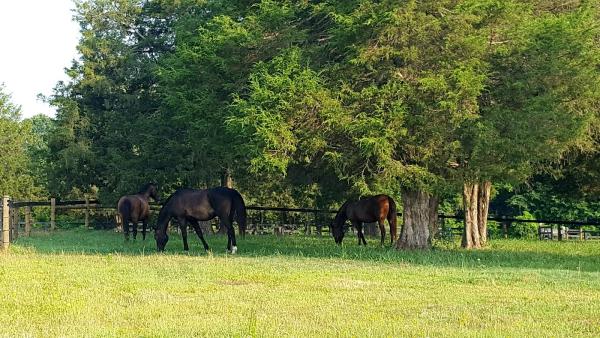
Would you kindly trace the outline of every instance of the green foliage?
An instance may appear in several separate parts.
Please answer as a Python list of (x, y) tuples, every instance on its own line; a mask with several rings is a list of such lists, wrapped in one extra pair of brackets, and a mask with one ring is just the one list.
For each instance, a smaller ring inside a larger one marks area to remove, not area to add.
[[(463, 182), (483, 179), (516, 186), (537, 173), (554, 169), (574, 148), (589, 154), (597, 154), (598, 101), (600, 92), (597, 1), (559, 4), (554, 1), (363, 1), (193, 1), (86, 0), (78, 2), (76, 16), (83, 34), (79, 46), (81, 56), (68, 71), (72, 81), (58, 84), (50, 101), (57, 107), (56, 128), (48, 139), (48, 180), (51, 193), (63, 195), (99, 192), (102, 201), (113, 204), (120, 195), (133, 192), (145, 181), (157, 181), (165, 193), (181, 186), (199, 187), (216, 186), (224, 173), (232, 173), (235, 186), (252, 202), (326, 207), (337, 205), (346, 198), (382, 192), (398, 197), (403, 189), (425, 190), (444, 197), (454, 195)], [(588, 180), (579, 183), (589, 196), (596, 190), (592, 183), (597, 171), (594, 160), (581, 159)]]
[(32, 124), (28, 121), (20, 121), (21, 114), (20, 107), (12, 103), (10, 95), (6, 93), (3, 85), (0, 85), (0, 152), (2, 159), (0, 166), (0, 195), (7, 195), (16, 200), (37, 198), (42, 190), (40, 182), (36, 182), (34, 174), (30, 172), (29, 167), (31, 162), (28, 150), (34, 138), (32, 130)]
[(561, 159), (569, 149), (587, 143), (592, 135), (589, 127), (596, 111), (596, 104), (600, 90), (600, 75), (596, 69), (599, 62), (598, 44), (594, 41), (599, 33), (595, 24), (598, 14), (595, 8), (583, 4), (573, 9), (560, 13), (532, 7), (510, 22), (507, 30), (498, 34), (503, 46), (491, 54), (490, 62), (495, 72), (489, 79), (490, 94), (485, 97), (482, 106), (483, 123), (480, 130), (482, 135), (475, 144), (470, 157), (482, 174), (492, 178), (508, 182), (521, 182), (551, 162)]
[(38, 194), (40, 197), (44, 197), (48, 196), (49, 169), (51, 164), (50, 161), (51, 156), (48, 144), (50, 137), (55, 131), (55, 124), (53, 120), (47, 116), (40, 114), (27, 119), (25, 122), (31, 124), (32, 137), (27, 147), (27, 151), (29, 159), (29, 172), (33, 178), (36, 186), (42, 188)]
[(160, 128), (148, 128), (159, 123), (153, 115), (158, 107), (154, 73), (157, 58), (168, 49), (170, 32), (164, 25), (170, 22), (167, 18), (174, 8), (162, 2), (125, 0), (115, 2), (107, 1), (82, 1), (77, 3), (76, 18), (81, 27), (82, 38), (78, 47), (82, 57), (66, 72), (72, 78), (69, 83), (59, 83), (50, 101), (57, 108), (56, 129), (49, 141), (51, 160), (50, 189), (52, 193), (64, 196), (77, 191), (92, 193), (95, 187), (102, 187), (99, 196), (109, 203), (115, 202), (119, 195), (133, 192), (144, 182), (159, 180), (164, 172), (170, 169), (161, 162), (153, 161), (153, 145), (161, 141), (151, 138), (156, 133), (160, 134)]
[(251, 140), (245, 146), (244, 153), (249, 157), (250, 171), (255, 172), (275, 170), (285, 175), (290, 163), (310, 164), (324, 154), (326, 147), (325, 134), (328, 128), (321, 123), (337, 108), (336, 101), (329, 98), (329, 93), (323, 87), (317, 73), (303, 65), (301, 51), (296, 48), (291, 48), (267, 63), (259, 62), (255, 67), (250, 77), (249, 94), (247, 99), (236, 97), (231, 105), (236, 114), (228, 121), (230, 128), (245, 140)]
[(568, 195), (552, 189), (547, 183), (538, 182), (534, 182), (530, 188), (515, 192), (507, 199), (506, 203), (518, 210), (523, 211), (529, 211), (538, 218), (549, 219), (563, 219), (584, 221), (588, 220), (592, 221), (600, 219), (600, 205), (597, 201), (575, 198), (573, 198)]
[[(539, 224), (531, 222), (516, 222), (513, 230), (513, 234), (519, 238), (532, 239), (536, 238), (538, 231)], [(518, 219), (523, 220), (531, 220), (535, 219), (534, 215), (533, 215), (527, 211), (523, 211), (523, 215), (515, 217)]]

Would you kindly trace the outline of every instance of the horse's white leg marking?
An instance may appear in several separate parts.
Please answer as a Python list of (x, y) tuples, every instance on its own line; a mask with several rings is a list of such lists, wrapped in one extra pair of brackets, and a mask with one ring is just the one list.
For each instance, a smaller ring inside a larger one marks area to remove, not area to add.
[(236, 254), (237, 250), (237, 246), (233, 246), (231, 250), (231, 254)]

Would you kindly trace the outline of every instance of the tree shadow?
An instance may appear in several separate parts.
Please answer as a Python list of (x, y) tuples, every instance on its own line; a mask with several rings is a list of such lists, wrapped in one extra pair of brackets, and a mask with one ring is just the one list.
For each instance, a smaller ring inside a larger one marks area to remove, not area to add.
[[(247, 235), (244, 239), (238, 237), (238, 257), (278, 257), (282, 256), (327, 259), (338, 259), (395, 264), (404, 264), (445, 267), (475, 268), (515, 268), (565, 270), (588, 272), (600, 272), (600, 242), (580, 241), (565, 242), (508, 240), (497, 240), (490, 243), (489, 247), (481, 250), (463, 250), (453, 243), (426, 251), (399, 251), (390, 246), (389, 241), (382, 249), (377, 239), (370, 239), (367, 247), (357, 245), (356, 237), (348, 236), (342, 246), (337, 246), (330, 237), (302, 236)], [(16, 252), (34, 252), (42, 254), (75, 254), (94, 255), (117, 254), (129, 256), (144, 256), (156, 254), (156, 246), (152, 232), (147, 233), (146, 240), (142, 241), (140, 232), (137, 239), (126, 242), (122, 234), (111, 231), (77, 229), (53, 232), (37, 232), (28, 238), (20, 237), (14, 244), (12, 250)], [(181, 237), (176, 233), (171, 233), (164, 255), (178, 255), (207, 256), (196, 234), (189, 233), (190, 252), (184, 252)], [(226, 256), (226, 236), (213, 235), (206, 238), (214, 256)]]

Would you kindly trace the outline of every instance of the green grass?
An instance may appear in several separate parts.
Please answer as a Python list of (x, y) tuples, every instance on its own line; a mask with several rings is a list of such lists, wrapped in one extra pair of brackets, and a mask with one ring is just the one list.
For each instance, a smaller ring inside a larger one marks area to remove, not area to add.
[(237, 256), (225, 255), (225, 237), (207, 237), (214, 252), (210, 255), (204, 253), (197, 238), (190, 233), (191, 252), (183, 253), (181, 239), (173, 233), (165, 254), (156, 254), (152, 235), (144, 242), (124, 243), (121, 234), (105, 231), (71, 230), (35, 234), (30, 238), (20, 238), (7, 253), (0, 254), (0, 336), (153, 336), (168, 337), (213, 336), (260, 337), (285, 336), (384, 336), (389, 337), (412, 336), (541, 336), (600, 336), (600, 242), (554, 242), (499, 240), (481, 251), (465, 251), (450, 245), (427, 252), (398, 252), (388, 247), (380, 249), (372, 239), (368, 248), (357, 247), (355, 237), (346, 238), (344, 247), (336, 247), (331, 238), (250, 236), (238, 242), (239, 251)]

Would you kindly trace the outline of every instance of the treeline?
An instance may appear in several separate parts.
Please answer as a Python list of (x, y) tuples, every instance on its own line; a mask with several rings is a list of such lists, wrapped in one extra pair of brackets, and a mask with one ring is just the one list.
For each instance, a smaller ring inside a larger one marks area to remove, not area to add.
[(90, 0), (77, 2), (76, 17), (83, 35), (78, 47), (81, 57), (67, 70), (72, 81), (58, 84), (49, 101), (58, 109), (52, 132), (48, 133), (45, 172), (48, 192), (62, 196), (75, 193), (95, 193), (108, 204), (148, 181), (156, 181), (166, 193), (180, 186), (205, 187), (232, 182), (252, 204), (330, 208), (347, 199), (374, 193), (387, 193), (402, 200), (407, 219), (398, 246), (408, 248), (430, 247), (438, 209), (465, 209), (464, 247), (484, 246), (491, 194), (500, 197), (491, 207), (519, 214), (553, 198), (568, 211), (575, 204), (587, 218), (597, 216), (598, 182), (598, 110), (600, 91), (599, 1), (437, 1), (332, 1)]

